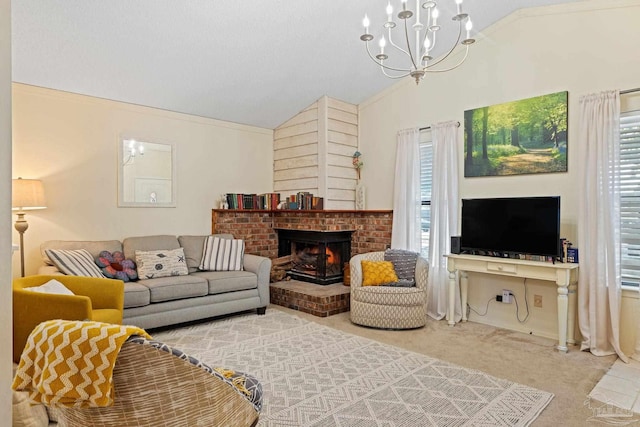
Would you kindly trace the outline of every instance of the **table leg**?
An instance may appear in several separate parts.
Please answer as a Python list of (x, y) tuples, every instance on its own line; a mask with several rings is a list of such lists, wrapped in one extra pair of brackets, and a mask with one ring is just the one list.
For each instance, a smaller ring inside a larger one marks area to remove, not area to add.
[(567, 331), (568, 309), (568, 290), (567, 286), (561, 286), (559, 285), (557, 289), (558, 295), (557, 299), (558, 319), (558, 344), (556, 348), (560, 351), (564, 352), (568, 352), (567, 341)]
[(453, 271), (449, 271), (449, 296), (448, 300), (449, 304), (449, 308), (447, 312), (447, 319), (449, 326), (455, 326), (455, 296), (456, 278), (456, 274), (455, 270)]
[(467, 322), (467, 309), (468, 287), (468, 275), (466, 271), (460, 271), (460, 293), (461, 297), (462, 317), (462, 322)]
[(576, 309), (577, 311), (577, 297), (576, 293), (577, 289), (577, 283), (573, 283), (568, 286), (568, 314), (567, 337), (567, 342), (574, 345), (576, 344), (575, 337)]

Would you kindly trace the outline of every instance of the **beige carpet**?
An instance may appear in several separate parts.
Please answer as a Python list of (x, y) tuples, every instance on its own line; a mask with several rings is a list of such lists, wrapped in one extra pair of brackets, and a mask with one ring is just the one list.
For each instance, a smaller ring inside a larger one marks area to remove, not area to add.
[(425, 327), (417, 330), (401, 331), (380, 330), (358, 326), (351, 323), (347, 312), (325, 318), (321, 318), (278, 306), (273, 305), (268, 308), (280, 310), (320, 324), (396, 346), (468, 368), (479, 370), (491, 375), (553, 393), (555, 397), (531, 426), (581, 426), (596, 425), (587, 420), (594, 415), (588, 404), (588, 394), (616, 360), (616, 356), (596, 357), (586, 352), (581, 352), (575, 347), (570, 347), (568, 354), (557, 352), (554, 348), (555, 342), (548, 339), (506, 330), (471, 322), (459, 324), (452, 328), (444, 321), (429, 320)]

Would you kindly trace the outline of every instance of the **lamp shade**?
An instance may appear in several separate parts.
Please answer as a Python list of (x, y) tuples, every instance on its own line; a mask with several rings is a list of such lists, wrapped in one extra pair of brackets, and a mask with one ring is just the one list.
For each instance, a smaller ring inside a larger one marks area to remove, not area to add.
[(12, 180), (12, 209), (20, 211), (46, 208), (46, 201), (42, 181), (33, 179), (25, 179), (20, 178)]

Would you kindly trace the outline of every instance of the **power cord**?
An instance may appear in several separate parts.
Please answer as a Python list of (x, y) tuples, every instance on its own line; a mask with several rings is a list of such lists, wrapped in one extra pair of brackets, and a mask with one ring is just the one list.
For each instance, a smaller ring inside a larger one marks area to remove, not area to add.
[(513, 296), (514, 300), (516, 304), (516, 315), (518, 322), (522, 324), (526, 322), (530, 314), (527, 297), (527, 285), (526, 281), (527, 279), (525, 278), (523, 283), (524, 285), (524, 298), (526, 310), (526, 316), (521, 321), (519, 314), (519, 306), (518, 301), (516, 295), (512, 292), (510, 292), (510, 295)]
[[(519, 311), (520, 309), (517, 297), (512, 291), (510, 294), (514, 299), (516, 306), (516, 317), (519, 323), (523, 324), (527, 321), (530, 314), (528, 303), (527, 294), (527, 279), (525, 278), (523, 282), (524, 288), (524, 297), (526, 312), (524, 319), (520, 319)], [(488, 312), (489, 304), (493, 301), (497, 301), (497, 297), (492, 297), (487, 301), (484, 313), (480, 313), (478, 310), (474, 309), (471, 305), (467, 303), (467, 318), (472, 310), (475, 313), (479, 316), (486, 316)]]
[(478, 315), (481, 316), (485, 316), (488, 312), (489, 305), (491, 301), (496, 301), (496, 297), (493, 297), (488, 300), (485, 308), (485, 312), (482, 314), (480, 313), (476, 310), (469, 304), (467, 302), (467, 317), (469, 316), (469, 312), (472, 311)]

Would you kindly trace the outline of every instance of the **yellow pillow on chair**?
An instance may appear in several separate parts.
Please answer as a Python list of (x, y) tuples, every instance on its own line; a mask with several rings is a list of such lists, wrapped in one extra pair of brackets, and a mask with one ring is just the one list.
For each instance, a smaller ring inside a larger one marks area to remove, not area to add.
[(380, 285), (388, 283), (397, 282), (398, 280), (392, 261), (372, 261), (362, 260), (361, 262), (363, 278), (362, 286), (371, 286)]

